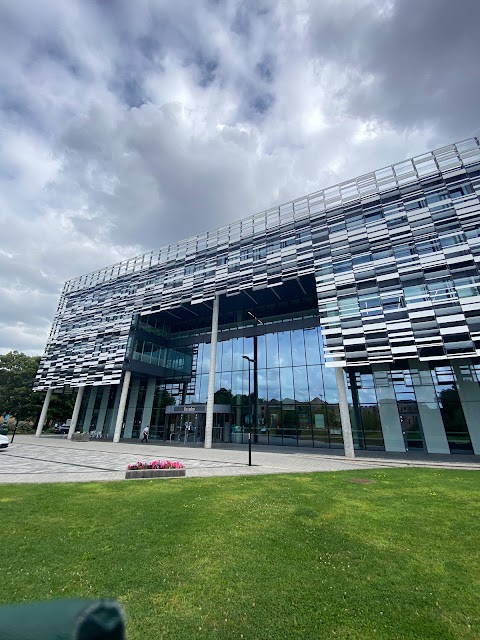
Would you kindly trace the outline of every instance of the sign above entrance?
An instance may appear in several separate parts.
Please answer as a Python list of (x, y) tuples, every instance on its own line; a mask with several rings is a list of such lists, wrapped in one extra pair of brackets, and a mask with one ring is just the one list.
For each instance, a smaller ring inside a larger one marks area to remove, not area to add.
[[(205, 414), (207, 409), (206, 404), (198, 404), (194, 405), (193, 404), (189, 405), (171, 405), (166, 407), (166, 413), (169, 414), (175, 413), (188, 414)], [(224, 405), (214, 404), (213, 409), (213, 413), (225, 413), (230, 414), (231, 410), (231, 405)]]
[(167, 412), (182, 413), (189, 413), (187, 414), (196, 413), (206, 413), (206, 407), (205, 403), (200, 405), (176, 405), (172, 407), (167, 407)]

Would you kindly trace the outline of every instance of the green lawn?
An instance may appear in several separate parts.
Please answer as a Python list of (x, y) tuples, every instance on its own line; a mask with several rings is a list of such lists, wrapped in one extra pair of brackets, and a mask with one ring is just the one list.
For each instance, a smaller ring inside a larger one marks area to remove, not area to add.
[[(122, 602), (128, 615), (128, 640), (144, 639), (211, 638), (277, 639), (286, 638), (395, 638), (480, 639), (480, 476), (476, 471), (393, 469), (317, 474), (83, 484), (2, 486), (0, 490), (0, 534), (2, 542), (0, 601), (5, 602), (73, 596), (114, 596)], [(354, 483), (354, 478), (369, 478), (372, 483)]]

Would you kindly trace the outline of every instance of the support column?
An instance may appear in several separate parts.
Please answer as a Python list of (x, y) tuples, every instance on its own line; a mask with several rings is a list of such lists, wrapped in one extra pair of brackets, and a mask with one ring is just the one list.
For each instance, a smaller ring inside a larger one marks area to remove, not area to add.
[[(258, 375), (258, 342), (256, 333), (253, 338), (254, 344), (254, 354), (253, 373), (254, 377), (253, 382), (253, 409), (252, 413), (253, 429), (253, 441), (256, 445), (258, 442)], [(257, 328), (255, 327), (255, 332)]]
[(140, 379), (137, 378), (133, 380), (131, 388), (131, 392), (130, 397), (125, 423), (125, 427), (124, 438), (131, 438), (132, 436), (133, 427), (136, 411), (139, 392), (140, 386)]
[(103, 433), (103, 431), (110, 393), (110, 385), (106, 385), (103, 389), (102, 397), (97, 421), (96, 430), (98, 432)]
[(109, 418), (107, 430), (106, 437), (109, 437), (112, 433), (112, 439), (115, 426), (115, 422), (118, 411), (120, 401), (121, 391), (121, 384), (116, 385), (116, 390), (114, 404), (112, 411)]
[(406, 452), (403, 430), (399, 414), (395, 391), (390, 370), (383, 365), (375, 364), (372, 367), (373, 376), (377, 398), (379, 412), (384, 441), (385, 449), (388, 452)]
[(97, 387), (90, 387), (90, 393), (88, 403), (84, 420), (83, 425), (83, 432), (89, 432), (96, 398), (97, 394)]
[(335, 372), (339, 401), (340, 414), (342, 430), (344, 445), (345, 457), (350, 458), (354, 458), (355, 456), (349, 411), (344, 376), (344, 372), (342, 367), (335, 367)]
[(348, 373), (352, 398), (353, 407), (355, 422), (355, 427), (357, 442), (359, 447), (363, 449), (366, 449), (361, 412), (360, 407), (359, 397), (354, 371), (349, 368)]
[(212, 448), (213, 414), (215, 384), (215, 379), (216, 357), (218, 330), (219, 304), (219, 296), (216, 294), (213, 304), (212, 321), (210, 365), (209, 374), (208, 391), (206, 412), (205, 439), (204, 448)]
[(460, 362), (454, 359), (451, 363), (454, 371), (458, 392), (474, 452), (474, 454), (480, 455), (480, 424), (479, 420), (480, 412), (480, 388), (479, 384), (475, 379), (473, 373), (468, 370), (462, 372), (461, 365), (468, 365), (469, 370), (471, 366), (471, 362)]
[(152, 414), (156, 383), (156, 378), (154, 377), (148, 379), (143, 412), (142, 415), (142, 420), (139, 438), (140, 440), (143, 436), (143, 430), (146, 426), (150, 426), (151, 418)]
[(131, 370), (125, 371), (119, 405), (116, 420), (113, 442), (119, 442), (121, 435), (121, 427), (122, 427), (126, 404), (131, 376)]
[(40, 437), (42, 433), (43, 427), (45, 422), (50, 401), (53, 389), (49, 388), (46, 393), (46, 397), (45, 397), (40, 416), (36, 431), (36, 437)]
[(430, 369), (427, 363), (418, 361), (410, 360), (409, 365), (424, 437), (426, 446), (428, 453), (450, 454), (450, 450), (434, 386)]
[(78, 389), (76, 398), (73, 412), (70, 426), (67, 438), (71, 440), (76, 427), (77, 422), (82, 400), (85, 387), (81, 385)]

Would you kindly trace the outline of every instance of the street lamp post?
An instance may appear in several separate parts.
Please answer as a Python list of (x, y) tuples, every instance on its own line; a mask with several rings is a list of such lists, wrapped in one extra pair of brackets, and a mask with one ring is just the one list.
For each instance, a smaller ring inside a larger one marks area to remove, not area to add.
[(253, 334), (254, 351), (253, 358), (254, 369), (253, 374), (254, 372), (253, 398), (255, 419), (254, 423), (255, 427), (254, 432), (254, 443), (257, 443), (258, 435), (257, 431), (258, 425), (258, 363), (258, 352), (257, 329), (258, 325), (264, 325), (264, 322), (260, 319), (253, 313), (249, 310), (248, 313), (255, 322), (254, 335)]
[(249, 404), (249, 431), (248, 435), (249, 455), (249, 460), (248, 465), (251, 466), (251, 443), (252, 421), (251, 398), (251, 370), (250, 366), (253, 362), (255, 365), (255, 360), (246, 355), (241, 356), (248, 361), (248, 382)]

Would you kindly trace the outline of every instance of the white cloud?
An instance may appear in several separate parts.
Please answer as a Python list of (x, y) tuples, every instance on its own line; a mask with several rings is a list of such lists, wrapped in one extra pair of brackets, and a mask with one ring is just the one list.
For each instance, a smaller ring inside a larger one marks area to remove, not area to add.
[[(64, 280), (233, 220), (471, 134), (472, 108), (448, 92), (472, 97), (469, 76), (476, 46), (466, 25), (463, 47), (451, 63), (444, 57), (441, 71), (431, 60), (437, 49), (436, 30), (441, 32), (449, 15), (448, 0), (436, 0), (436, 11), (428, 13), (431, 0), (419, 0), (416, 24), (421, 34), (413, 49), (424, 78), (431, 72), (433, 94), (414, 77), (415, 66), (401, 79), (402, 40), (395, 27), (412, 35), (403, 2), (362, 0), (316, 4), (307, 0), (270, 2), (154, 0), (96, 2), (48, 0), (5, 4), (0, 11), (0, 73), (5, 91), (0, 106), (0, 220), (3, 243), (0, 253), (0, 291), (9, 311), (0, 320), (0, 352), (15, 348), (41, 353)], [(471, 13), (477, 10), (471, 0), (460, 0)], [(382, 38), (382, 29), (391, 34), (390, 42)], [(411, 107), (410, 91), (417, 92)]]

